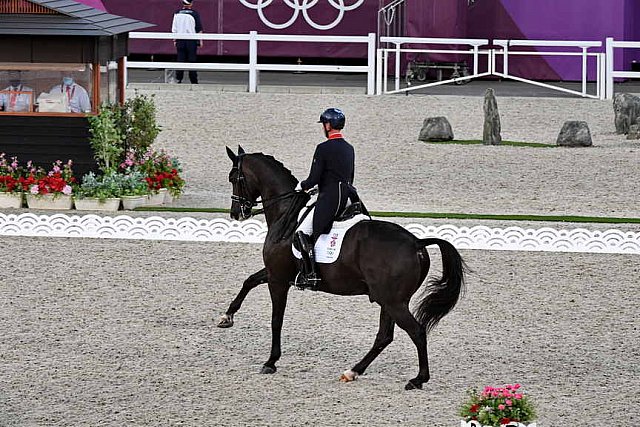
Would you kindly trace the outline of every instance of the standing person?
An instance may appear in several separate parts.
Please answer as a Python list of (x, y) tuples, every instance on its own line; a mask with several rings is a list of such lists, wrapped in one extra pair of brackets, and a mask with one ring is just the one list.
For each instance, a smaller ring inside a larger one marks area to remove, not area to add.
[[(172, 33), (177, 34), (191, 34), (202, 33), (203, 31), (199, 13), (192, 9), (193, 0), (182, 0), (182, 9), (178, 10), (173, 16)], [(197, 48), (203, 46), (202, 41), (194, 40), (182, 40), (178, 39), (173, 41), (177, 51), (177, 62), (188, 62), (193, 63), (197, 62)], [(192, 84), (198, 84), (198, 79), (197, 72), (193, 70), (189, 72), (189, 79)], [(176, 70), (176, 77), (177, 83), (181, 83), (184, 75), (184, 70)]]
[(22, 79), (20, 71), (13, 71), (9, 73), (9, 86), (4, 89), (0, 95), (0, 110), (7, 112), (30, 112), (32, 108), (33, 89), (30, 87), (25, 85)]
[[(294, 244), (301, 253), (303, 259), (301, 272), (296, 279), (295, 286), (317, 290), (320, 282), (315, 263), (314, 248), (317, 237), (330, 231), (334, 219), (346, 206), (349, 199), (354, 203), (359, 200), (353, 183), (354, 177), (355, 154), (354, 149), (344, 138), (341, 132), (345, 124), (345, 114), (338, 108), (329, 108), (322, 113), (319, 121), (322, 125), (327, 140), (316, 147), (312, 164), (308, 178), (297, 185), (296, 190), (307, 191), (317, 185), (319, 193), (316, 205), (303, 221), (297, 229), (294, 238)], [(309, 222), (312, 222), (313, 230), (309, 237), (303, 230), (309, 230)]]
[(86, 113), (91, 111), (91, 105), (89, 95), (85, 88), (76, 83), (73, 77), (69, 76), (64, 76), (62, 80), (62, 84), (57, 85), (52, 88), (49, 93), (53, 94), (58, 93), (63, 93), (67, 100), (68, 111), (75, 113)]

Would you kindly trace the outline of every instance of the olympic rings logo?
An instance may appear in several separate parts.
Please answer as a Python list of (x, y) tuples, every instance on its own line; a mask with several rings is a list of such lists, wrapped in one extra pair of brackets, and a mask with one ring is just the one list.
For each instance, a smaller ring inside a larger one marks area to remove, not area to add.
[(308, 11), (317, 4), (320, 0), (283, 0), (286, 5), (290, 7), (293, 11), (291, 18), (287, 21), (283, 23), (272, 23), (265, 15), (264, 10), (273, 3), (273, 0), (257, 0), (257, 3), (252, 3), (248, 0), (239, 0), (243, 6), (256, 10), (262, 22), (269, 27), (278, 30), (290, 27), (298, 18), (301, 12), (307, 24), (318, 30), (328, 30), (337, 26), (342, 20), (346, 12), (356, 9), (364, 3), (364, 0), (356, 0), (352, 5), (345, 5), (345, 0), (328, 0), (329, 4), (339, 12), (334, 21), (328, 24), (318, 24), (310, 17)]

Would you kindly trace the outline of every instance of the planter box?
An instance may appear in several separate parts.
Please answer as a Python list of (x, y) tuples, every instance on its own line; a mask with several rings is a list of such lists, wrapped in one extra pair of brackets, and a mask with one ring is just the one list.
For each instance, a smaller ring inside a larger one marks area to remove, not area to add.
[(147, 206), (158, 206), (163, 204), (165, 199), (165, 194), (169, 191), (165, 188), (161, 188), (158, 192), (159, 193), (153, 193), (149, 195), (147, 200), (145, 204)]
[(143, 195), (139, 196), (121, 196), (122, 201), (123, 209), (128, 210), (132, 210), (140, 206), (144, 206), (147, 201), (147, 195)]
[(0, 208), (22, 208), (22, 192), (12, 193), (4, 192), (0, 192)]
[[(536, 427), (536, 423), (524, 424), (516, 422), (509, 422), (511, 423), (501, 425), (501, 427)], [(466, 422), (468, 421), (461, 420), (460, 425), (460, 427), (488, 427), (483, 425), (476, 421), (472, 421)]]
[(55, 210), (68, 210), (73, 208), (73, 200), (70, 195), (58, 194), (35, 195), (31, 194), (27, 194), (26, 197), (28, 207), (32, 209)]
[(98, 211), (117, 211), (120, 206), (120, 198), (108, 198), (103, 201), (97, 198), (84, 198), (80, 199), (75, 199), (75, 206), (77, 210)]

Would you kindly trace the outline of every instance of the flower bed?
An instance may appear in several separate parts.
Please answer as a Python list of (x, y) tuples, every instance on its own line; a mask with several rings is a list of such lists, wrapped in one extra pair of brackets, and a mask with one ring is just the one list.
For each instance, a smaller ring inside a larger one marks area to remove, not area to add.
[[(486, 386), (480, 394), (476, 390), (469, 391), (469, 398), (463, 405), (459, 414), (463, 417), (462, 426), (485, 427), (517, 426), (519, 427), (535, 419), (535, 410), (532, 403), (522, 392), (520, 383), (501, 387), (496, 387)], [(535, 427), (534, 423), (531, 427)]]

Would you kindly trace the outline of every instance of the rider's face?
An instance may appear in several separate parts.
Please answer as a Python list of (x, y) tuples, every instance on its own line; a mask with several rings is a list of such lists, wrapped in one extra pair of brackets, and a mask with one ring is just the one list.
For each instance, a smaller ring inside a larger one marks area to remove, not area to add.
[(325, 136), (326, 137), (330, 136), (329, 135), (329, 131), (331, 130), (331, 127), (329, 123), (322, 123)]

